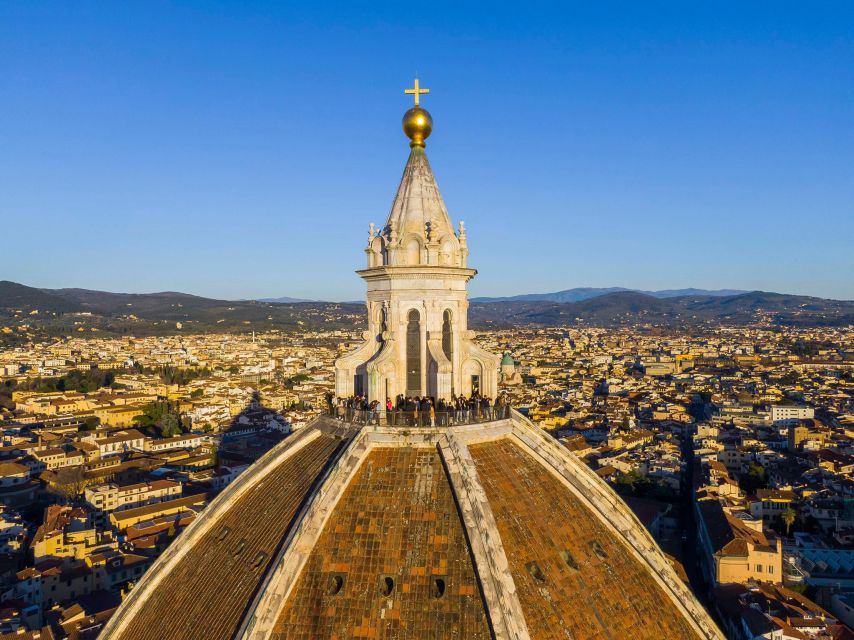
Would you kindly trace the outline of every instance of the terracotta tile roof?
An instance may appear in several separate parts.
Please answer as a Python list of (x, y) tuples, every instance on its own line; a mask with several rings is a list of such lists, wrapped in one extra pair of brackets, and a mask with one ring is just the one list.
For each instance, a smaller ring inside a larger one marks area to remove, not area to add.
[(187, 508), (204, 504), (207, 500), (206, 494), (194, 494), (177, 498), (170, 500), (166, 500), (133, 508), (119, 510), (112, 513), (116, 520), (121, 524), (134, 519), (160, 513), (171, 508)]
[(784, 500), (793, 501), (797, 500), (797, 496), (793, 491), (772, 489), (758, 489), (756, 492), (756, 498), (760, 500)]
[(204, 640), (226, 640), (231, 638), (240, 622), (247, 602), (251, 599), (282, 539), (286, 535), (293, 517), (316, 478), (342, 441), (327, 435), (322, 435), (300, 449), (221, 514), (216, 525), (194, 544), (166, 575), (125, 629), (116, 636), (122, 640), (184, 640), (198, 637), (197, 630), (204, 629)]
[(13, 632), (2, 634), (0, 634), (0, 640), (54, 640), (54, 636), (49, 627), (44, 627), (40, 630), (30, 631), (26, 631), (22, 633)]
[(671, 504), (654, 500), (631, 496), (626, 496), (624, 500), (645, 527), (649, 528), (658, 516), (668, 514), (672, 508)]
[(129, 429), (116, 432), (113, 435), (95, 440), (96, 444), (103, 445), (119, 443), (133, 440), (144, 439), (145, 436), (137, 430), (133, 429)]
[(0, 477), (20, 475), (29, 472), (29, 468), (23, 465), (13, 462), (4, 462), (0, 464)]
[(736, 538), (724, 512), (722, 504), (716, 499), (698, 500), (698, 508), (710, 540), (713, 552), (718, 552), (722, 550)]
[(607, 478), (619, 472), (614, 466), (610, 465), (606, 465), (595, 470), (596, 475), (602, 478)]
[(436, 449), (382, 448), (372, 451), (348, 487), (326, 525), (280, 615), (272, 639), (279, 640), (326, 638), (459, 638), (474, 639), (491, 637), (465, 536), (443, 467)]
[(653, 640), (697, 637), (677, 608), (664, 593), (649, 572), (594, 514), (543, 466), (509, 440), (470, 445), (470, 451), (493, 512), (532, 639), (573, 638), (632, 638), (638, 640)]
[[(753, 544), (757, 549), (772, 552), (776, 550), (764, 533), (750, 528), (738, 518), (726, 512), (726, 519), (737, 541), (743, 541), (746, 555), (747, 543)], [(733, 555), (728, 553), (732, 544), (723, 549), (725, 555)], [(735, 555), (743, 555), (739, 553)]]

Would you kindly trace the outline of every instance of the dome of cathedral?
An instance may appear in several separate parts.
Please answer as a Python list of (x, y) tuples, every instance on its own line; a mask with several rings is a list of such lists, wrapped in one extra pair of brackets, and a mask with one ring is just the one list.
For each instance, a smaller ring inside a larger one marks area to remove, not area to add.
[(224, 490), (163, 554), (124, 601), (101, 635), (102, 640), (263, 640), (355, 638), (552, 639), (556, 638), (723, 639), (719, 631), (643, 526), (619, 497), (572, 453), (515, 411), (507, 418), (479, 424), (403, 429), (390, 426), (363, 427), (323, 416), (286, 439)]
[(423, 147), (426, 139), (431, 134), (432, 130), (433, 121), (431, 116), (427, 110), (419, 106), (415, 106), (407, 111), (404, 115), (402, 123), (404, 132), (411, 141), (411, 146), (419, 146)]

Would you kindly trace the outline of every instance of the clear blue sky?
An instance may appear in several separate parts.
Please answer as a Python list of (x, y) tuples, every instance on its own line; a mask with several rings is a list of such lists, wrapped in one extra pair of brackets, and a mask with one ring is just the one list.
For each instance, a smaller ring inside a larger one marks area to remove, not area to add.
[(589, 286), (620, 286), (650, 289), (688, 287), (757, 289), (854, 299), (854, 2), (828, 2), (520, 3), (364, 2), (291, 4), (270, 2), (48, 2), (7, 0), (0, 10), (0, 277), (40, 287), (81, 287), (134, 292), (174, 290), (225, 298), (284, 296), (358, 300), (365, 288), (353, 270), (362, 267), (368, 222), (383, 223), (408, 154), (399, 119), (412, 100), (401, 93), (417, 71), (432, 93), (423, 100), (436, 122), (427, 150), (451, 215), (467, 222), (472, 264), (481, 271), (470, 287), (474, 295), (501, 295)]

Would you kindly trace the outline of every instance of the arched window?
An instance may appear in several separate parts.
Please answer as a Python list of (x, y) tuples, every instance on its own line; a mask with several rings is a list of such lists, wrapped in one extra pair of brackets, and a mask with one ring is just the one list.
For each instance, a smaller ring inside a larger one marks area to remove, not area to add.
[(453, 347), (452, 324), (452, 315), (450, 310), (446, 309), (443, 314), (442, 337), (442, 348), (445, 355), (450, 362), (453, 363)]
[(384, 252), (383, 241), (381, 237), (376, 237), (371, 241), (368, 262), (369, 269), (370, 268), (381, 266), (384, 264), (383, 254)]
[(408, 312), (408, 318), (406, 342), (406, 396), (421, 396), (421, 340), (420, 317), (418, 310), (413, 309)]
[(454, 265), (456, 261), (454, 245), (449, 238), (445, 238), (442, 242), (440, 250), (440, 265)]
[(406, 243), (406, 265), (418, 265), (421, 261), (421, 246), (418, 240), (413, 238)]

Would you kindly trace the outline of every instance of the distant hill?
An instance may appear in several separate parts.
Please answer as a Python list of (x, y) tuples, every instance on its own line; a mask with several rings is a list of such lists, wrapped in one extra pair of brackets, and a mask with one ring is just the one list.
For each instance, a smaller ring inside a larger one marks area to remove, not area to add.
[(84, 311), (106, 315), (115, 315), (132, 314), (145, 317), (165, 317), (184, 314), (181, 310), (185, 308), (194, 310), (213, 309), (235, 304), (230, 302), (217, 300), (176, 292), (161, 292), (141, 294), (115, 293), (74, 288), (50, 290), (52, 294), (64, 299)]
[(717, 296), (730, 296), (748, 293), (742, 290), (725, 289), (717, 290), (706, 290), (693, 288), (652, 291), (637, 290), (620, 287), (609, 287), (607, 288), (575, 288), (551, 293), (535, 294), (526, 294), (504, 297), (480, 297), (472, 298), (472, 302), (510, 302), (541, 301), (565, 303), (581, 301), (617, 292), (635, 292), (658, 298), (669, 298), (690, 295)]
[(283, 304), (281, 303), (291, 304), (298, 303), (317, 302), (313, 300), (295, 298), (283, 296), (276, 298), (264, 298), (256, 299), (260, 302), (276, 303)]
[[(140, 294), (115, 293), (80, 289), (40, 289), (2, 280), (0, 284), (0, 315), (4, 324), (24, 324), (47, 335), (69, 335), (74, 332), (95, 330), (108, 335), (161, 335), (179, 331), (188, 332), (226, 332), (278, 330), (297, 331), (308, 329), (365, 327), (365, 303), (234, 301), (219, 300), (175, 292)], [(691, 293), (683, 295), (651, 295), (641, 292), (618, 290), (567, 302), (544, 300), (515, 299), (471, 303), (469, 317), (472, 328), (580, 325), (613, 327), (642, 324), (669, 327), (692, 326), (707, 324), (740, 326), (761, 323), (789, 326), (854, 326), (854, 301), (839, 301), (756, 291), (731, 295), (714, 292)], [(595, 289), (573, 291), (603, 291)]]
[(854, 301), (840, 301), (764, 292), (750, 292), (731, 296), (699, 295), (659, 298), (638, 292), (620, 291), (575, 302), (561, 303), (542, 301), (516, 301), (475, 304), (470, 307), (470, 321), (473, 325), (506, 326), (533, 324), (548, 326), (581, 324), (596, 326), (621, 326), (641, 323), (668, 326), (684, 326), (708, 323), (731, 325), (746, 325), (763, 322), (788, 326), (846, 326), (854, 323)]
[(690, 295), (696, 295), (718, 297), (736, 296), (750, 292), (744, 290), (728, 289), (707, 290), (693, 288), (673, 289), (653, 291), (642, 291), (640, 292), (660, 298), (680, 297)]
[(39, 289), (4, 280), (0, 282), (0, 311), (8, 313), (19, 311), (25, 314), (29, 314), (33, 311), (52, 313), (66, 313), (80, 310), (80, 305), (66, 299), (52, 291)]
[(30, 287), (3, 280), (0, 284), (0, 316), (37, 327), (49, 334), (67, 334), (82, 328), (109, 333), (142, 335), (174, 333), (179, 322), (186, 332), (290, 330), (321, 327), (348, 328), (364, 320), (364, 304), (352, 305), (333, 303), (271, 303), (256, 301), (230, 301), (213, 299), (176, 292), (163, 292), (140, 294), (116, 293), (74, 288), (50, 290)]

